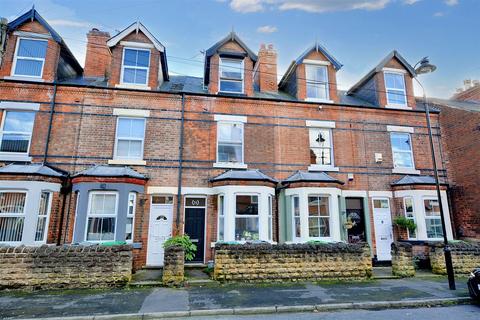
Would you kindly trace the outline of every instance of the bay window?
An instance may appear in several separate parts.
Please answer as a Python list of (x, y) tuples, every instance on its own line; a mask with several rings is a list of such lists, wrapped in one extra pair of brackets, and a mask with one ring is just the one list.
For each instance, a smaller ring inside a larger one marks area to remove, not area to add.
[[(416, 223), (414, 206), (414, 202), (412, 197), (405, 197), (404, 200), (404, 207), (405, 215), (406, 219), (410, 220)], [(411, 231), (407, 229), (408, 237), (410, 239), (416, 239), (417, 237), (417, 231)]]
[(386, 93), (387, 99), (387, 104), (391, 106), (403, 106), (403, 107), (407, 105), (406, 93), (405, 84), (404, 74), (395, 72), (384, 72), (385, 84)]
[(22, 240), (24, 227), (26, 198), (27, 193), (19, 191), (2, 191), (0, 194), (0, 242), (21, 242)]
[(328, 71), (327, 66), (321, 65), (305, 64), (306, 82), (306, 92), (307, 100), (322, 100), (324, 101), (329, 100)]
[(274, 196), (270, 195), (268, 197), (268, 240), (271, 241), (273, 240), (273, 197)]
[(292, 199), (292, 206), (293, 226), (293, 236), (294, 240), (298, 240), (301, 236), (301, 227), (300, 206), (300, 200), (299, 196), (293, 196)]
[(410, 134), (405, 132), (391, 132), (390, 136), (392, 149), (393, 159), (394, 168), (406, 168), (413, 169), (414, 167), (413, 151), (412, 147), (411, 138)]
[(122, 64), (122, 69), (121, 84), (127, 84), (140, 85), (147, 86), (148, 82), (149, 71), (150, 55), (150, 50), (130, 48), (124, 48)]
[(224, 92), (239, 93), (243, 93), (244, 89), (244, 81), (243, 83), (244, 75), (244, 64), (243, 60), (238, 59), (234, 59), (220, 58), (219, 79), (219, 91)]
[(428, 239), (439, 239), (443, 238), (443, 232), (440, 213), (439, 204), (437, 198), (429, 198), (423, 200), (424, 208), (425, 220), (427, 236)]
[(329, 205), (329, 201), (328, 197), (320, 196), (308, 196), (308, 222), (309, 238), (326, 238), (330, 237), (330, 222)]
[(225, 235), (224, 237), (225, 223), (225, 199), (224, 195), (219, 195), (218, 198), (218, 238), (217, 236), (218, 241), (224, 241)]
[(217, 125), (217, 163), (237, 163), (241, 164), (244, 162), (243, 157), (243, 148), (244, 150), (243, 141), (244, 137), (243, 128), (243, 123), (223, 122), (219, 122)]
[(87, 215), (87, 224), (85, 240), (88, 241), (98, 242), (105, 241), (113, 241), (115, 238), (115, 232), (118, 204), (118, 194), (115, 192), (110, 192), (92, 191), (89, 195), (89, 199)]
[(139, 160), (143, 159), (144, 140), (145, 130), (145, 118), (141, 118), (119, 117), (117, 123), (115, 151), (114, 159)]
[(240, 241), (259, 240), (259, 220), (258, 195), (236, 195), (236, 202), (235, 225), (235, 240)]
[(6, 153), (27, 154), (29, 150), (35, 117), (35, 112), (17, 111), (6, 110), (4, 113), (1, 134), (0, 152)]
[(128, 202), (127, 215), (125, 233), (125, 241), (128, 242), (133, 242), (134, 230), (135, 215), (136, 205), (136, 193), (132, 192), (130, 192), (128, 196)]
[(46, 239), (46, 235), (48, 230), (48, 218), (50, 210), (51, 204), (51, 192), (42, 191), (40, 197), (40, 203), (38, 215), (37, 219), (37, 223), (35, 235), (35, 241), (42, 242)]
[(13, 64), (13, 76), (19, 76), (36, 78), (40, 78), (42, 77), (48, 43), (48, 41), (46, 40), (23, 38), (18, 38), (17, 46)]

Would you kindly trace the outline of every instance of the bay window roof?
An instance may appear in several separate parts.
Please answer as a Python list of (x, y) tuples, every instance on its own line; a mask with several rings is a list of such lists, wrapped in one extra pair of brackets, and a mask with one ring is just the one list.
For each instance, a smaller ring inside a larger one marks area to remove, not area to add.
[[(392, 186), (413, 185), (435, 185), (435, 181), (434, 177), (428, 176), (413, 176), (407, 175), (392, 183)], [(445, 185), (448, 183), (442, 182), (440, 179), (440, 184)]]
[(24, 164), (26, 165), (18, 164), (10, 164), (0, 168), (0, 174), (9, 174), (30, 175), (36, 175), (54, 177), (65, 177), (68, 173), (60, 169), (49, 166), (39, 163), (37, 164)]
[(295, 182), (322, 182), (329, 183), (344, 184), (344, 182), (332, 177), (324, 172), (313, 172), (297, 171), (286, 179), (282, 181), (282, 184), (287, 184)]
[(140, 179), (148, 179), (145, 175), (139, 173), (127, 166), (118, 166), (100, 165), (96, 165), (92, 167), (82, 171), (74, 175), (74, 177), (84, 176), (99, 177), (128, 177)]
[(256, 170), (230, 170), (223, 173), (215, 177), (210, 179), (210, 182), (216, 182), (230, 180), (255, 181), (266, 181), (274, 183), (278, 182), (277, 180), (265, 174), (258, 169)]

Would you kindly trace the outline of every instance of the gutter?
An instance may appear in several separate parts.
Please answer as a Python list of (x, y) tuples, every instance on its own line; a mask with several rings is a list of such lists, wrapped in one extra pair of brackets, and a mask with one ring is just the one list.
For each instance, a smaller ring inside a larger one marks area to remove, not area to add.
[(47, 158), (49, 146), (49, 142), (51, 134), (52, 127), (53, 117), (57, 92), (57, 83), (54, 82), (53, 96), (52, 97), (50, 111), (48, 128), (44, 151), (43, 162), (44, 164), (47, 163)]
[(180, 134), (179, 157), (178, 181), (177, 200), (176, 221), (176, 225), (179, 233), (180, 231), (180, 221), (181, 199), (182, 184), (183, 162), (184, 128), (185, 116), (184, 118), (185, 108), (185, 93), (181, 92), (181, 119)]

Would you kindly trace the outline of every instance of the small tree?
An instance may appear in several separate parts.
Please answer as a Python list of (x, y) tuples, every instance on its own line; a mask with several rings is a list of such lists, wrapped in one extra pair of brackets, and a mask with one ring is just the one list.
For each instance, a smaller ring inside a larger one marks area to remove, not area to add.
[(185, 251), (185, 260), (189, 261), (193, 260), (195, 254), (197, 250), (197, 245), (193, 244), (189, 236), (187, 235), (182, 235), (178, 236), (175, 236), (170, 238), (164, 242), (163, 247), (166, 248), (173, 246), (181, 246)]

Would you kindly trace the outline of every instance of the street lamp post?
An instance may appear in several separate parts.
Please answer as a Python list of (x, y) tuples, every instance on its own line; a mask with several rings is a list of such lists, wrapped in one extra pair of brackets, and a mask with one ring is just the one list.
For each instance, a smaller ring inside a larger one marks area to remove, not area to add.
[(433, 72), (437, 69), (435, 65), (430, 64), (428, 57), (425, 57), (416, 64), (414, 68), (419, 65), (415, 70), (415, 79), (422, 89), (423, 93), (423, 100), (425, 108), (426, 118), (433, 165), (437, 196), (437, 200), (439, 205), (442, 226), (444, 246), (444, 253), (449, 285), (450, 290), (455, 290), (456, 288), (451, 253), (448, 242), (446, 230), (446, 225), (441, 195), (440, 185), (434, 146), (430, 117), (429, 107), (425, 90), (423, 86), (417, 78), (419, 74), (424, 74)]

